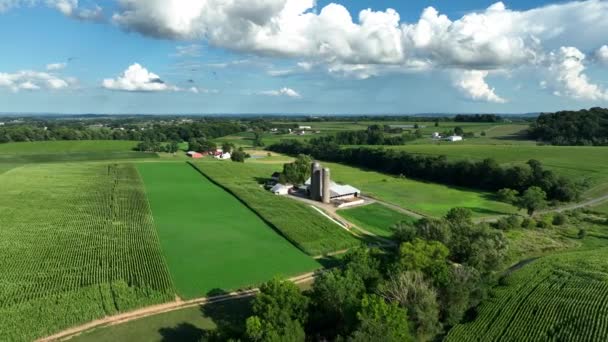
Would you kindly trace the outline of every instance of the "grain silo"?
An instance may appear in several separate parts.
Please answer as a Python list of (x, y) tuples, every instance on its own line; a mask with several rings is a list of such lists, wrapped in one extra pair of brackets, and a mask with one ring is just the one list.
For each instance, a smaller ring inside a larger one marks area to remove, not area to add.
[(319, 201), (321, 200), (322, 193), (321, 190), (322, 184), (321, 186), (322, 180), (322, 171), (321, 166), (318, 162), (314, 162), (312, 165), (311, 181), (310, 188), (310, 195), (312, 200)]
[(331, 188), (330, 171), (330, 168), (324, 168), (322, 174), (322, 199), (323, 203), (329, 204), (331, 199), (330, 196), (331, 196), (330, 192)]

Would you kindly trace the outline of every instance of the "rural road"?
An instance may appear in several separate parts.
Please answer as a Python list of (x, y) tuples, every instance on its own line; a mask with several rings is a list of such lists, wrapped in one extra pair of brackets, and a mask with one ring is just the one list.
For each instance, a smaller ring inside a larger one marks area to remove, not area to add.
[[(178, 298), (177, 301), (147, 307), (132, 311), (110, 316), (89, 322), (82, 325), (73, 327), (57, 333), (53, 335), (35, 340), (39, 342), (64, 341), (81, 334), (92, 329), (119, 324), (146, 317), (190, 307), (215, 303), (244, 298), (253, 297), (259, 292), (259, 288), (247, 290), (241, 291), (210, 297), (203, 297), (184, 301)], [(309, 282), (324, 271), (311, 272), (290, 278), (289, 281), (299, 284)]]

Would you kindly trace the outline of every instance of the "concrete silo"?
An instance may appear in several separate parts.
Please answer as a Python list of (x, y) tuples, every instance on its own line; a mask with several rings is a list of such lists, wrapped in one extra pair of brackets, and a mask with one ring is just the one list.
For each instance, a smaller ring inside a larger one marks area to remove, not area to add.
[(329, 204), (331, 199), (330, 188), (331, 190), (330, 169), (328, 168), (324, 168), (322, 174), (322, 180), (323, 178), (322, 185), (322, 199), (323, 203)]
[(322, 193), (321, 190), (322, 184), (321, 186), (322, 180), (322, 171), (321, 166), (318, 162), (314, 162), (312, 165), (311, 181), (310, 188), (310, 195), (312, 200), (319, 201), (321, 200)]

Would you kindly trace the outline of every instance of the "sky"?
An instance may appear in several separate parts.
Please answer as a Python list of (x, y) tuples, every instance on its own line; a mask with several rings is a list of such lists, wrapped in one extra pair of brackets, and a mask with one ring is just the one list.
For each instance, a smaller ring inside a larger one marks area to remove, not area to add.
[(205, 114), (219, 113), (338, 114), (493, 113), (526, 113), (608, 106), (608, 19), (608, 0), (591, 0), (574, 2), (534, 0), (490, 1), (316, 0), (0, 0), (0, 113)]

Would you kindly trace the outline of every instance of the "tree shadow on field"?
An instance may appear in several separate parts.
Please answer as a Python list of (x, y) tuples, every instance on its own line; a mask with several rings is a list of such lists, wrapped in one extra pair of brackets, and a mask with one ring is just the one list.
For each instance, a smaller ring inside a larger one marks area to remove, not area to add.
[(168, 328), (163, 328), (159, 329), (159, 332), (162, 336), (162, 342), (193, 342), (204, 341), (207, 335), (206, 331), (195, 326), (189, 323), (179, 323), (176, 327)]
[(218, 296), (230, 294), (226, 290), (218, 288), (214, 288), (206, 293), (206, 296), (209, 297), (213, 297)]
[(239, 338), (243, 336), (246, 328), (246, 319), (252, 315), (252, 307), (253, 297), (249, 297), (204, 305), (200, 307), (201, 313), (203, 316), (208, 317), (213, 320), (217, 327), (215, 335), (219, 340), (226, 340), (232, 338)]
[(475, 213), (486, 215), (507, 215), (510, 213), (505, 212), (487, 209), (483, 208), (471, 207), (465, 207), (465, 209), (468, 209)]

